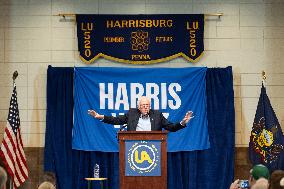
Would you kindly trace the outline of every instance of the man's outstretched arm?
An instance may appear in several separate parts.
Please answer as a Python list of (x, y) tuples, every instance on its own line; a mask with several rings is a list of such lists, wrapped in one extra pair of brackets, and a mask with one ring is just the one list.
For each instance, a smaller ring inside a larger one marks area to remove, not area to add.
[(104, 119), (104, 115), (102, 115), (98, 113), (94, 110), (88, 110), (88, 114), (92, 116), (97, 119), (102, 120)]
[(128, 118), (128, 114), (122, 115), (118, 115), (117, 117), (109, 116), (102, 115), (98, 113), (94, 110), (88, 110), (88, 114), (101, 121), (105, 123), (116, 125), (122, 125), (127, 123)]

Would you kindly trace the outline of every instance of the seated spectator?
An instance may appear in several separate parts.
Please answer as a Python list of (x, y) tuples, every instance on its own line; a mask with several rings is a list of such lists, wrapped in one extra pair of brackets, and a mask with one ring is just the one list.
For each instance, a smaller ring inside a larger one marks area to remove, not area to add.
[(284, 176), (280, 181), (280, 185), (282, 188), (280, 189), (284, 188)]
[[(261, 178), (266, 178), (264, 179), (269, 180), (270, 175), (269, 172), (268, 168), (265, 166), (261, 164), (257, 164), (259, 165), (255, 165), (250, 171), (251, 177), (250, 175), (249, 181), (249, 185), (252, 189), (252, 187), (256, 182), (257, 180)], [(236, 180), (231, 184), (230, 189), (238, 189), (240, 188), (239, 183), (239, 179)]]
[(50, 172), (45, 172), (43, 176), (43, 181), (47, 181), (51, 183), (55, 186), (56, 184), (56, 178), (54, 173)]
[(249, 180), (250, 182), (250, 186), (252, 187), (256, 181), (260, 178), (264, 178), (268, 180), (269, 180), (270, 176), (270, 175), (269, 171), (267, 167), (261, 164), (258, 164), (254, 166), (250, 171), (251, 175)]
[(54, 174), (55, 173), (49, 172), (45, 172), (43, 176), (43, 181), (38, 188), (39, 189), (56, 189), (56, 178)]
[(269, 185), (269, 183), (267, 179), (263, 178), (258, 178), (260, 179), (256, 180), (255, 184), (250, 188), (252, 189), (268, 189)]
[(7, 174), (4, 168), (0, 167), (0, 189), (5, 189), (6, 187), (7, 178)]
[(40, 189), (56, 189), (55, 186), (50, 182), (46, 181), (42, 183), (41, 183), (39, 187), (37, 188)]
[(284, 189), (284, 184), (283, 182), (283, 186), (281, 186), (281, 178), (284, 182), (284, 171), (282, 170), (276, 170), (271, 174), (270, 185), (270, 189)]
[(229, 189), (240, 189), (239, 182), (241, 180), (238, 179), (236, 180), (231, 184)]

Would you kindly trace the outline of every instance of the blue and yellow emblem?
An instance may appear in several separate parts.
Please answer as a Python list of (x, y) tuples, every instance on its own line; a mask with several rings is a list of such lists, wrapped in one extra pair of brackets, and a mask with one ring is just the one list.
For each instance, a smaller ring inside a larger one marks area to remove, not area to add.
[(161, 142), (159, 141), (126, 141), (125, 144), (125, 175), (128, 176), (161, 176), (160, 157), (161, 146)]
[(275, 136), (278, 130), (278, 126), (277, 125), (273, 125), (270, 130), (266, 128), (265, 127), (265, 118), (261, 117), (258, 123), (254, 123), (251, 133), (251, 139), (250, 139), (253, 143), (253, 148), (256, 153), (260, 155), (261, 159), (264, 163), (271, 163), (279, 158), (278, 157), (278, 156), (284, 148), (282, 144), (276, 143), (275, 141), (274, 134)]

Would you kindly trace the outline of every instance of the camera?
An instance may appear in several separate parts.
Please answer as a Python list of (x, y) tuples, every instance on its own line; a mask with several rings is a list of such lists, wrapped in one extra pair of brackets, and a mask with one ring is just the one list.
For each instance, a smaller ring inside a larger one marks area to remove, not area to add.
[(249, 181), (247, 180), (240, 180), (239, 183), (240, 188), (244, 189), (248, 189), (249, 187)]

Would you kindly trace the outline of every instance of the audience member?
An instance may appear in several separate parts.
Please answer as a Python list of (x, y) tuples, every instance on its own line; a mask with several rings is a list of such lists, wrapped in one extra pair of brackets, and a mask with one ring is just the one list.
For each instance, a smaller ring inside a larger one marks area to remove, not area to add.
[(55, 189), (56, 187), (56, 178), (54, 174), (55, 173), (49, 172), (45, 172), (43, 176), (43, 181), (38, 188), (39, 189)]
[(282, 178), (283, 182), (284, 180), (284, 171), (282, 170), (276, 170), (272, 172), (270, 182), (270, 189), (284, 189), (284, 184), (282, 187), (280, 183)]
[(37, 188), (40, 189), (56, 189), (55, 186), (50, 182), (46, 181), (42, 183), (41, 183), (39, 187)]
[(283, 189), (284, 187), (284, 176), (280, 181), (280, 185)]
[(54, 173), (52, 172), (45, 172), (43, 176), (43, 181), (46, 181), (52, 183), (54, 185), (56, 185), (56, 178)]
[[(249, 185), (251, 189), (254, 184), (255, 184), (258, 179), (263, 178), (267, 180), (269, 180), (270, 175), (267, 167), (261, 164), (260, 164), (253, 166), (253, 167), (250, 171), (250, 175), (251, 173), (249, 180)], [(239, 189), (241, 188), (239, 182), (241, 180), (237, 179), (230, 185), (230, 189)], [(263, 181), (259, 181), (261, 182), (260, 185), (262, 184), (264, 185)]]
[(264, 178), (268, 180), (269, 180), (270, 176), (270, 175), (269, 171), (267, 167), (261, 164), (258, 164), (254, 166), (253, 167), (250, 171), (251, 175), (249, 180), (250, 182), (250, 186), (252, 187), (259, 178)]
[(269, 183), (267, 179), (263, 178), (258, 178), (260, 179), (256, 180), (255, 184), (250, 188), (252, 189), (268, 189), (269, 185)]
[(0, 167), (0, 189), (5, 189), (6, 187), (7, 178), (7, 174), (4, 168)]
[(235, 180), (230, 186), (230, 189), (240, 189), (239, 183), (239, 179)]

